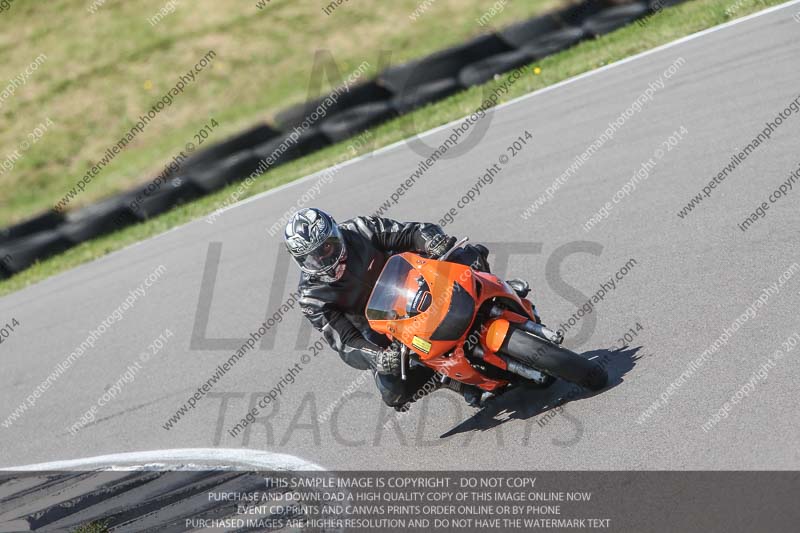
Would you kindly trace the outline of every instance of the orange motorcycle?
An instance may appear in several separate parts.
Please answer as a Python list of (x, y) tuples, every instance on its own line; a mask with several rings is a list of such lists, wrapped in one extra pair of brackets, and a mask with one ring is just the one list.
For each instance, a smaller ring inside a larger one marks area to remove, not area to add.
[(447, 261), (448, 257), (465, 242), (466, 237), (440, 259), (433, 259), (409, 252), (394, 255), (387, 261), (367, 303), (365, 314), (371, 328), (401, 345), (401, 375), (405, 380), (409, 365), (424, 365), (439, 373), (443, 382), (449, 379), (478, 387), (492, 396), (503, 392), (513, 385), (527, 382), (540, 386), (549, 386), (557, 377), (595, 391), (604, 388), (607, 382), (607, 373), (603, 367), (561, 346), (561, 336), (539, 323), (530, 301), (520, 298), (504, 281), (489, 273), (476, 270), (467, 265)]

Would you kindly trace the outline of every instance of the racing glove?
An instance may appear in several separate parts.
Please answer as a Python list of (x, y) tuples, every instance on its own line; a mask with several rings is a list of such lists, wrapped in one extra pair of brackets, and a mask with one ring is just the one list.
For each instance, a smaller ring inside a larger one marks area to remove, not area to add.
[(457, 241), (456, 237), (451, 237), (443, 233), (441, 229), (437, 226), (430, 226), (420, 231), (425, 242), (425, 251), (431, 258), (439, 258), (452, 248)]
[(401, 362), (400, 349), (395, 342), (392, 345), (379, 351), (376, 356), (376, 369), (378, 373), (398, 376), (401, 375)]

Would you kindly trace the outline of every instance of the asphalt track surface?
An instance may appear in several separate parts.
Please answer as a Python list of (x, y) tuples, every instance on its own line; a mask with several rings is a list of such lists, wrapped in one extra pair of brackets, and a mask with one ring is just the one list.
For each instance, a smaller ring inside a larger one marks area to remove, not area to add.
[[(800, 26), (792, 17), (800, 8), (795, 3), (637, 58), (497, 108), (480, 143), (455, 158), (439, 162), (386, 215), (401, 220), (438, 221), (527, 128), (534, 137), (446, 230), (490, 243), (534, 243), (529, 253), (511, 256), (505, 274), (529, 279), (545, 323), (560, 324), (632, 257), (637, 264), (567, 335), (567, 346), (607, 361), (612, 386), (597, 395), (583, 397), (561, 382), (547, 390), (515, 390), (479, 414), (450, 392), (437, 392), (418, 404), (395, 425), (381, 429), (387, 415), (370, 380), (345, 399), (334, 422), (313, 421), (360, 376), (328, 349), (311, 360), (248, 433), (232, 437), (225, 431), (245, 415), (251, 400), (272, 389), (286, 372), (318, 337), (299, 327), (304, 319), (296, 309), (277, 327), (272, 348), (248, 353), (170, 431), (161, 426), (242, 342), (229, 340), (217, 349), (191, 349), (207, 258), (218, 248), (220, 255), (205, 337), (245, 339), (282, 300), (271, 291), (293, 289), (299, 274), (294, 270), (275, 288), (279, 241), (265, 230), (319, 178), (311, 177), (248, 201), (222, 214), (212, 225), (202, 219), (0, 299), (0, 323), (16, 318), (21, 323), (1, 347), (0, 400), (2, 420), (159, 265), (166, 267), (165, 275), (10, 427), (0, 427), (0, 465), (7, 466), (132, 451), (197, 447), (252, 448), (290, 454), (331, 469), (798, 469), (800, 430), (796, 414), (798, 350), (788, 353), (707, 433), (701, 426), (754, 375), (786, 338), (800, 328), (796, 319), (800, 274), (796, 274), (699, 369), (668, 397), (668, 402), (640, 425), (636, 418), (800, 256), (798, 191), (772, 205), (766, 216), (744, 233), (736, 226), (799, 166), (800, 117), (789, 118), (685, 219), (676, 213), (800, 92)], [(315, 203), (340, 218), (372, 213), (416, 167), (421, 156), (404, 143), (344, 166)], [(678, 58), (686, 62), (528, 221), (521, 217), (523, 210)], [(167, 327), (174, 333), (161, 353), (152, 357), (117, 397), (98, 411), (98, 421), (71, 435), (67, 430)], [(681, 125), (687, 132), (628, 197), (614, 206), (608, 218), (587, 232), (582, 226)], [(638, 322), (643, 327), (628, 348), (618, 350), (618, 339)], [(422, 136), (433, 147), (449, 136), (451, 125)], [(560, 398), (570, 401), (553, 411)]]

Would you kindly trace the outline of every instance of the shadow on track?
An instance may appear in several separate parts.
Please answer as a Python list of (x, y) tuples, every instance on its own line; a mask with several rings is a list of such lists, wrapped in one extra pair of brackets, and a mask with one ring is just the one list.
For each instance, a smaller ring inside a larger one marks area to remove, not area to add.
[(614, 350), (602, 349), (585, 352), (581, 355), (587, 358), (597, 357), (596, 361), (607, 370), (609, 379), (607, 387), (600, 391), (592, 392), (574, 384), (559, 380), (549, 387), (544, 389), (532, 387), (520, 386), (491, 401), (488, 405), (478, 411), (471, 417), (440, 436), (444, 438), (471, 431), (487, 431), (511, 420), (526, 420), (552, 410), (573, 401), (585, 399), (605, 392), (621, 384), (625, 375), (632, 370), (636, 363), (642, 356), (637, 354), (642, 347), (625, 347)]

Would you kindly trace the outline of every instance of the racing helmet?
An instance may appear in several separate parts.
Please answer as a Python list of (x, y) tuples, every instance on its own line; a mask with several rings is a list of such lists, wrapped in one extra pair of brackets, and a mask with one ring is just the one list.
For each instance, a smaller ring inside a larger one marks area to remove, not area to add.
[(292, 215), (285, 228), (284, 239), (287, 249), (304, 273), (317, 277), (326, 277), (338, 280), (344, 274), (346, 259), (346, 247), (341, 231), (332, 217), (318, 208), (303, 208)]

